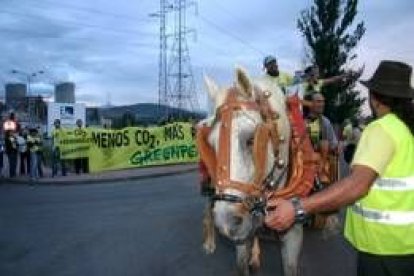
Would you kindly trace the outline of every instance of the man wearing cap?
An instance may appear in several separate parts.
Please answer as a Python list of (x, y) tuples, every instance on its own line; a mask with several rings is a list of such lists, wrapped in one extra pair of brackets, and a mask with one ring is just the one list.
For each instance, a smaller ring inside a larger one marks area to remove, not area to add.
[(279, 72), (278, 64), (276, 58), (273, 56), (269, 55), (264, 58), (263, 63), (264, 69), (266, 73), (261, 80), (263, 82), (267, 83), (267, 85), (271, 87), (277, 85), (281, 90), (282, 88), (283, 93), (286, 94), (286, 88), (294, 84), (294, 78), (288, 74), (283, 72)]
[(330, 186), (326, 189), (307, 198), (290, 200), (277, 199), (269, 203), (270, 208), (277, 207), (266, 217), (266, 224), (270, 227), (280, 231), (288, 229), (295, 222), (300, 222), (309, 214), (320, 212), (328, 212), (344, 206), (348, 206), (345, 227), (345, 237), (354, 246), (358, 253), (357, 264), (357, 275), (413, 275), (414, 269), (414, 110), (414, 90), (410, 84), (412, 67), (404, 63), (393, 61), (382, 61), (371, 79), (367, 81), (361, 81), (369, 90), (369, 97), (371, 108), (377, 119), (371, 123), (364, 129), (351, 165), (352, 170), (349, 176)]

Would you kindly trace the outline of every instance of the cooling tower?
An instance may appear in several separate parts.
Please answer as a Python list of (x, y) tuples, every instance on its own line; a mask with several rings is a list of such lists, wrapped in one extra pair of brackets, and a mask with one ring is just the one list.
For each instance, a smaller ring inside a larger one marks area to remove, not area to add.
[(58, 84), (55, 87), (55, 102), (58, 103), (75, 103), (75, 84), (71, 82), (66, 82)]

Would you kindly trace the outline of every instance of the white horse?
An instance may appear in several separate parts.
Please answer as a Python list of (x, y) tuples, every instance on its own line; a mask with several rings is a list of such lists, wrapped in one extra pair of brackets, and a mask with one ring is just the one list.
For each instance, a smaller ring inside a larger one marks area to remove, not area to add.
[[(221, 197), (219, 200), (213, 201), (206, 206), (203, 223), (204, 237), (203, 247), (207, 253), (213, 253), (215, 249), (215, 227), (222, 234), (236, 244), (237, 266), (240, 275), (249, 275), (250, 268), (257, 269), (260, 265), (260, 254), (259, 241), (255, 233), (258, 228), (263, 226), (264, 213), (243, 208), (243, 203), (250, 196), (240, 189), (224, 186), (223, 190), (219, 192)], [(262, 83), (254, 85), (243, 69), (236, 69), (236, 79), (233, 89), (221, 89), (209, 78), (205, 76), (205, 82), (210, 96), (218, 113), (202, 123), (211, 127), (208, 137), (208, 143), (217, 155), (219, 151), (220, 137), (222, 131), (223, 119), (219, 112), (230, 93), (236, 93), (237, 99), (243, 102), (255, 102), (261, 93), (266, 93), (271, 109), (279, 114), (278, 122), (279, 134), (284, 137), (278, 149), (279, 155), (275, 156), (272, 144), (268, 141), (265, 174), (271, 175), (273, 179), (278, 181), (278, 188), (282, 188), (286, 183), (289, 154), (289, 145), (290, 131), (284, 97), (279, 88), (270, 88)], [(231, 121), (229, 159), (229, 180), (248, 185), (254, 181), (256, 171), (252, 143), (256, 130), (264, 121), (263, 116), (259, 110), (239, 107), (231, 114)], [(297, 224), (284, 234), (280, 234), (282, 262), (285, 275), (290, 276), (298, 275), (298, 260), (302, 245), (303, 233), (302, 225)]]

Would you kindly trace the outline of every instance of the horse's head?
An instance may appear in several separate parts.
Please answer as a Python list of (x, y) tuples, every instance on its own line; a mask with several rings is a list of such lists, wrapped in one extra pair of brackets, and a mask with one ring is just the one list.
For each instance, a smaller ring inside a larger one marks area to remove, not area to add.
[[(255, 150), (258, 146), (257, 135), (257, 130), (264, 122), (263, 113), (257, 101), (257, 95), (261, 93), (258, 88), (253, 85), (244, 70), (236, 69), (236, 82), (233, 87), (221, 90), (210, 78), (204, 78), (211, 98), (215, 105), (216, 112), (211, 127), (211, 131), (208, 138), (208, 142), (215, 152), (217, 162), (215, 178), (217, 191), (214, 207), (214, 213), (215, 223), (221, 233), (234, 241), (239, 242), (246, 240), (262, 223), (263, 215), (257, 210), (263, 195), (260, 190), (261, 183), (255, 183), (257, 179), (257, 155)], [(271, 170), (274, 158), (270, 143), (267, 147), (268, 141), (265, 146), (263, 157), (267, 159), (265, 163), (266, 168), (261, 168), (265, 174)]]

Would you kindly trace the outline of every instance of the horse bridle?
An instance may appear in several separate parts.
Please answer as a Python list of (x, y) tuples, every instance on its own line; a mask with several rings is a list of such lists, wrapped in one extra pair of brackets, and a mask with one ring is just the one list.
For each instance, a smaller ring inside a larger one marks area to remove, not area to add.
[[(274, 172), (277, 167), (286, 166), (278, 159), (279, 153), (279, 143), (284, 140), (279, 137), (277, 125), (278, 114), (271, 109), (267, 99), (271, 94), (266, 93), (256, 101), (252, 101), (240, 100), (237, 96), (237, 88), (233, 86), (230, 90), (224, 103), (217, 109), (216, 116), (216, 121), (221, 121), (217, 153), (215, 155), (214, 161), (207, 161), (206, 165), (215, 184), (216, 192), (211, 198), (213, 204), (217, 201), (225, 201), (235, 203), (240, 203), (254, 215), (265, 214), (266, 204), (265, 191), (272, 185)], [(254, 180), (250, 183), (246, 183), (233, 180), (230, 178), (231, 132), (234, 112), (252, 110), (260, 112), (263, 122), (256, 127), (253, 146), (253, 156), (255, 167), (255, 173)], [(265, 169), (266, 165), (267, 148), (269, 140), (271, 141), (276, 161), (273, 165), (270, 173), (266, 175)], [(198, 145), (201, 150), (200, 154), (202, 158), (204, 153), (207, 151), (211, 155), (212, 149), (206, 149), (205, 141), (198, 140)], [(225, 189), (234, 189), (243, 193), (245, 197), (225, 193)], [(206, 133), (211, 132), (210, 128)], [(199, 144), (204, 142), (204, 146)]]

